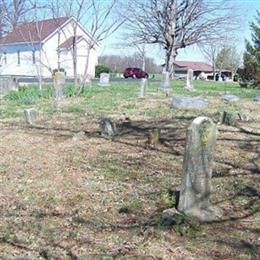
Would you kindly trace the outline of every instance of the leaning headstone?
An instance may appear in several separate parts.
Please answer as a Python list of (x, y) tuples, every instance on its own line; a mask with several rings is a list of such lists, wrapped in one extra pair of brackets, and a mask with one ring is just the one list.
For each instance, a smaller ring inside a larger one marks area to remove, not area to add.
[(140, 91), (139, 96), (140, 98), (144, 98), (147, 90), (147, 80), (146, 78), (142, 78), (140, 84)]
[(25, 120), (28, 125), (34, 125), (34, 123), (37, 118), (37, 111), (33, 108), (29, 108), (31, 109), (25, 109), (24, 112)]
[(162, 74), (162, 79), (161, 84), (158, 90), (164, 92), (168, 93), (167, 94), (171, 91), (170, 80), (170, 75), (168, 71), (163, 71)]
[(103, 87), (107, 87), (110, 86), (109, 79), (110, 81), (110, 74), (108, 73), (101, 73), (100, 76), (100, 81), (98, 85)]
[(55, 101), (57, 105), (64, 99), (64, 92), (66, 81), (66, 77), (65, 72), (61, 71), (56, 71), (58, 72), (55, 72), (53, 77), (54, 91), (55, 91), (54, 93)]
[(258, 102), (260, 102), (260, 96), (257, 96), (253, 98), (253, 101)]
[(208, 105), (208, 101), (204, 99), (196, 97), (197, 98), (181, 97), (174, 97), (170, 105), (172, 107), (170, 108), (187, 109), (195, 109), (206, 108)]
[(229, 102), (236, 102), (240, 100), (240, 98), (238, 96), (229, 94), (224, 95), (222, 96), (222, 100)]
[(221, 217), (222, 215), (222, 210), (216, 206), (212, 206), (210, 202), (212, 172), (214, 152), (216, 143), (217, 128), (210, 118), (206, 117), (197, 117), (191, 124), (187, 131), (186, 144), (183, 165), (183, 169), (179, 203), (178, 208), (179, 211), (197, 218), (202, 222), (212, 221)]
[(187, 77), (185, 89), (191, 91), (193, 91), (194, 90), (193, 85), (193, 81), (192, 83), (193, 79), (193, 71), (192, 69), (188, 69), (187, 73)]
[(101, 136), (107, 138), (112, 138), (116, 136), (117, 134), (117, 130), (116, 125), (111, 119), (107, 118), (102, 118), (99, 122), (99, 124), (101, 132)]

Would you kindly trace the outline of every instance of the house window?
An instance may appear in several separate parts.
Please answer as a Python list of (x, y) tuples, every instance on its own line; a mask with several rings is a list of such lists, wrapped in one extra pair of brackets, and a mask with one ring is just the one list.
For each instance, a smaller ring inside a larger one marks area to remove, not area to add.
[(32, 61), (34, 65), (35, 63), (35, 51), (32, 51)]
[(20, 65), (20, 51), (17, 51), (17, 65)]

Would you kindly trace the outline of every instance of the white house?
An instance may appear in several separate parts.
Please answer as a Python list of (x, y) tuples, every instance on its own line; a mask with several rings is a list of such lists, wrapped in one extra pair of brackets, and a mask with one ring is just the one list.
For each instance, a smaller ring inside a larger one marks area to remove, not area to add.
[[(22, 24), (16, 27), (15, 30), (0, 39), (0, 75), (11, 75), (34, 76), (51, 77), (52, 70), (59, 68), (64, 68), (68, 77), (72, 77), (74, 73), (73, 68), (73, 52), (77, 62), (77, 74), (83, 76), (85, 71), (86, 63), (87, 65), (87, 73), (90, 77), (94, 77), (95, 73), (95, 66), (98, 62), (97, 57), (97, 44), (91, 35), (72, 17), (62, 17), (60, 18), (50, 19), (46, 20)], [(88, 47), (92, 44), (92, 48)], [(89, 57), (88, 62), (86, 57)]]

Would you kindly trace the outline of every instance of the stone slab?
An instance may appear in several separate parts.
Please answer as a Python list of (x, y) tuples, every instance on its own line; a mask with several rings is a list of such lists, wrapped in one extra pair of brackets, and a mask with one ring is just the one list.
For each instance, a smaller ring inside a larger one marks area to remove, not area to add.
[(171, 103), (171, 107), (173, 108), (188, 109), (195, 109), (206, 108), (208, 105), (208, 101), (204, 99), (197, 97), (194, 98), (190, 97), (176, 97), (175, 99), (174, 97)]
[(229, 94), (225, 94), (227, 95), (224, 95), (220, 98), (223, 100), (229, 102), (236, 102), (240, 100), (240, 98), (238, 96)]

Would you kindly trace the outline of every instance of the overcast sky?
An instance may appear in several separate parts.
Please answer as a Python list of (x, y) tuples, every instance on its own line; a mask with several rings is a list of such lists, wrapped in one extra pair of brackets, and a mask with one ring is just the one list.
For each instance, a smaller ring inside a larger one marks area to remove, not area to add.
[[(256, 14), (256, 10), (260, 10), (260, 0), (228, 0), (235, 4), (239, 7), (241, 13), (243, 14), (241, 18), (241, 27), (238, 35), (238, 39), (236, 43), (236, 46), (241, 53), (243, 52), (244, 48), (244, 43), (246, 38), (251, 40), (251, 32), (249, 28), (249, 23), (253, 21)], [(122, 39), (122, 31), (119, 31), (102, 43), (101, 47), (99, 51), (99, 55), (113, 54), (124, 55), (130, 54), (134, 51), (128, 48), (126, 49), (119, 48), (117, 45)], [(206, 61), (202, 54), (196, 46), (190, 46), (180, 51), (177, 57), (177, 60), (196, 61)], [(159, 48), (154, 46), (148, 48), (148, 56), (149, 56), (155, 59), (156, 63), (160, 64), (164, 63), (164, 51)]]

